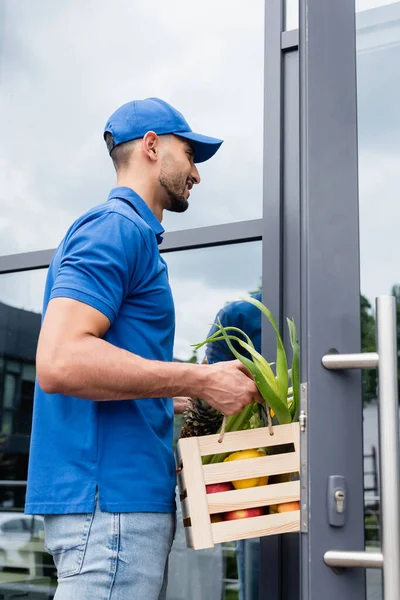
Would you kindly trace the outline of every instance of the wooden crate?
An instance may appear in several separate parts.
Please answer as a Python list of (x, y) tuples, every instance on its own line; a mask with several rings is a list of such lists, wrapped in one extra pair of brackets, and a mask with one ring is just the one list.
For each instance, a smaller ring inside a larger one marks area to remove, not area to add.
[[(176, 449), (177, 461), (178, 483), (187, 545), (195, 550), (213, 547), (217, 543), (249, 538), (300, 531), (300, 511), (293, 511), (212, 523), (209, 515), (253, 507), (265, 507), (275, 504), (300, 500), (300, 480), (281, 483), (274, 483), (264, 486), (207, 494), (205, 488), (207, 484), (226, 482), (254, 477), (299, 473), (300, 465), (300, 435), (298, 422), (274, 427), (274, 435), (270, 435), (267, 427), (245, 431), (226, 433), (221, 443), (218, 442), (219, 435), (213, 435), (180, 439)], [(275, 448), (273, 454), (264, 457), (218, 463), (207, 465), (202, 464), (202, 456), (263, 447), (281, 446), (285, 444), (294, 444), (294, 451), (279, 453), (279, 448)]]

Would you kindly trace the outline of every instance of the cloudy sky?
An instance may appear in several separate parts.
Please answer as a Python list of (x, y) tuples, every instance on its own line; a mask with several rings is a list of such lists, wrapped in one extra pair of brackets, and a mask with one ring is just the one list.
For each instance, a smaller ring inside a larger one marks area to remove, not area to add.
[[(106, 118), (119, 105), (131, 99), (158, 96), (170, 102), (184, 113), (193, 129), (226, 140), (214, 159), (201, 166), (202, 184), (193, 192), (190, 209), (183, 215), (167, 215), (163, 224), (167, 231), (261, 217), (262, 184), (263, 28), (263, 0), (204, 0), (195, 4), (182, 0), (142, 2), (135, 0), (86, 1), (4, 0), (0, 5), (0, 112), (2, 116), (2, 142), (0, 149), (0, 255), (55, 247), (72, 221), (86, 209), (105, 199), (115, 176), (101, 136)], [(394, 3), (392, 16), (372, 33), (359, 23), (358, 74), (362, 291), (371, 299), (381, 293), (389, 293), (391, 285), (399, 281), (399, 183), (400, 95), (399, 78), (394, 76), (400, 63), (400, 28), (391, 22), (399, 13), (400, 2)], [(190, 355), (190, 344), (202, 338), (220, 306), (257, 286), (261, 272), (261, 249), (258, 243), (230, 248), (217, 248), (167, 256), (177, 308), (176, 355), (183, 359)], [(40, 311), (44, 272), (2, 276), (0, 300), (31, 310)], [(359, 12), (389, 3), (377, 0), (356, 0)], [(287, 28), (297, 20), (296, 3), (288, 0)]]
[[(263, 0), (255, 0), (248, 5), (239, 0), (205, 0), (194, 5), (183, 0), (142, 2), (129, 0), (49, 2), (45, 0), (3, 1), (0, 59), (0, 112), (3, 116), (2, 141), (0, 153), (0, 254), (55, 247), (72, 221), (83, 211), (105, 199), (114, 182), (114, 172), (102, 138), (104, 125), (110, 113), (127, 100), (152, 96), (164, 98), (183, 112), (193, 129), (225, 139), (223, 146), (213, 161), (201, 166), (202, 184), (193, 192), (190, 209), (183, 215), (166, 215), (163, 224), (167, 231), (261, 217), (262, 189), (263, 31)], [(232, 250), (221, 248), (168, 256), (177, 310), (177, 355), (185, 359), (191, 354), (190, 344), (204, 337), (220, 305), (257, 286), (261, 271), (261, 253), (258, 243)], [(40, 311), (44, 275), (39, 273), (9, 275), (2, 280), (2, 300)], [(243, 257), (251, 257), (251, 263), (244, 264)]]
[(254, 0), (248, 4), (238, 0), (207, 0), (194, 4), (182, 0), (142, 2), (129, 0), (100, 2), (96, 0), (52, 2), (45, 0), (7, 0), (2, 3), (4, 13), (0, 62), (0, 109), (3, 119), (0, 160), (1, 202), (6, 208), (0, 217), (0, 252), (7, 253), (56, 246), (72, 220), (84, 210), (105, 199), (114, 182), (114, 172), (101, 135), (107, 118), (118, 106), (131, 99), (157, 96), (169, 101), (184, 113), (192, 129), (224, 139), (225, 143), (213, 161), (201, 166), (202, 185), (192, 196), (192, 206), (185, 215), (167, 215), (163, 224), (168, 231), (198, 226), (261, 217), (263, 70), (263, 0)]

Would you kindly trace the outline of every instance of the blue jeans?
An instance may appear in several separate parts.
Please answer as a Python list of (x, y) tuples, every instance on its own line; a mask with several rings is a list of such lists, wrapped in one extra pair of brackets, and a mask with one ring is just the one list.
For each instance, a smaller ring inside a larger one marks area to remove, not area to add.
[(176, 519), (174, 513), (113, 513), (101, 512), (97, 504), (95, 512), (90, 514), (46, 515), (44, 519), (45, 527), (45, 549), (52, 555), (57, 569), (58, 585), (54, 600), (165, 600), (167, 585), (168, 559), (174, 536)]

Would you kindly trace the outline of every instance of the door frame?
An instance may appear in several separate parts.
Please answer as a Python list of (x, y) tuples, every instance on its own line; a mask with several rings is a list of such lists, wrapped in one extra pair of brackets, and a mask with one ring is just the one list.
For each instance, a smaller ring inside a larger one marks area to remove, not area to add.
[[(300, 30), (284, 32), (284, 0), (267, 0), (265, 7), (265, 87), (263, 269), (263, 298), (277, 316), (281, 329), (285, 332), (284, 318), (294, 316), (300, 333), (302, 382), (307, 384), (303, 407), (307, 419), (306, 432), (302, 434), (302, 462), (306, 475), (302, 477), (302, 530), (300, 535), (287, 535), (261, 540), (260, 600), (337, 600), (365, 600), (365, 572), (360, 569), (348, 570), (339, 576), (323, 562), (324, 553), (331, 549), (364, 550), (363, 448), (361, 372), (331, 373), (322, 367), (321, 358), (332, 349), (345, 353), (360, 352), (360, 285), (357, 133), (355, 2), (346, 0), (300, 0)], [(348, 491), (345, 527), (331, 527), (327, 517), (327, 483), (330, 475), (340, 475), (346, 478)], [(263, 353), (269, 357), (273, 351), (269, 330), (263, 330)]]

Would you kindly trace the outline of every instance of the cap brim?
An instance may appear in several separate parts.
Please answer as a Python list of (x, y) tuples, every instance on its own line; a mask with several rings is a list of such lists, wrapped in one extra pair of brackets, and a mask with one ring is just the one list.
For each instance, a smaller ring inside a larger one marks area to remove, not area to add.
[(189, 140), (194, 151), (194, 162), (199, 163), (204, 162), (208, 160), (216, 153), (223, 142), (223, 140), (206, 136), (192, 132), (176, 132), (175, 135)]

